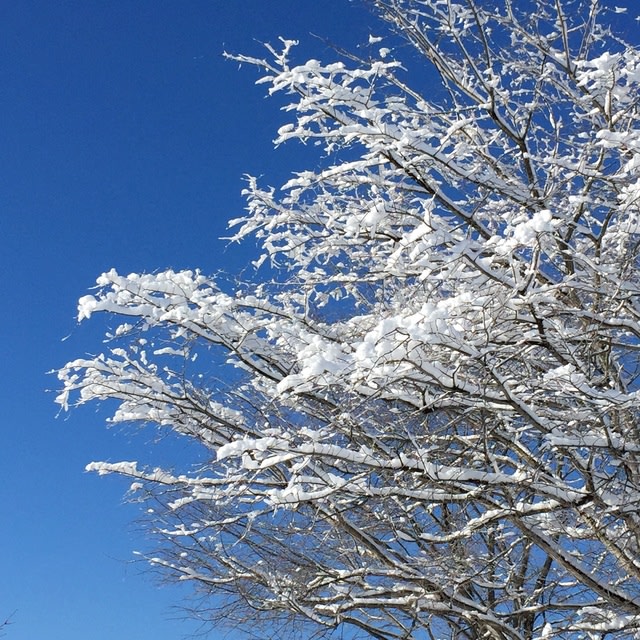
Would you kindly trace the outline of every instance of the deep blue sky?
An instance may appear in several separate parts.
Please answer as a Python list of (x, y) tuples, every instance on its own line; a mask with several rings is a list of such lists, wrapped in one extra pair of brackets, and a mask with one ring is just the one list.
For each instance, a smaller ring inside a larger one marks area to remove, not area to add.
[(57, 419), (53, 395), (57, 379), (44, 373), (99, 347), (100, 324), (76, 327), (76, 302), (105, 270), (114, 267), (125, 273), (171, 267), (238, 271), (248, 260), (250, 247), (228, 249), (218, 238), (226, 233), (226, 221), (242, 213), (242, 174), (252, 173), (276, 180), (295, 165), (293, 149), (273, 153), (271, 141), (284, 118), (277, 101), (264, 98), (266, 88), (253, 86), (258, 72), (222, 59), (223, 50), (263, 55), (259, 42), (298, 37), (316, 58), (327, 53), (325, 45), (308, 35), (312, 31), (348, 45), (358, 33), (366, 40), (368, 15), (345, 0), (274, 0), (134, 0), (21, 0), (0, 3), (0, 307), (2, 404), (0, 461), (2, 518), (0, 532), (0, 617), (16, 611), (6, 637), (12, 640), (114, 640), (175, 640), (196, 629), (195, 625), (171, 620), (170, 605), (179, 602), (180, 590), (159, 587), (131, 561), (133, 550), (142, 546), (141, 534), (130, 525), (138, 511), (121, 500), (126, 482), (87, 475), (83, 467), (92, 460), (153, 459), (144, 442), (103, 427), (103, 416), (90, 409)]
[[(137, 509), (121, 501), (126, 482), (93, 477), (82, 470), (90, 460), (151, 459), (150, 444), (122, 432), (105, 430), (101, 413), (87, 409), (57, 420), (53, 398), (56, 379), (44, 373), (90, 350), (99, 350), (99, 326), (76, 327), (76, 301), (104, 270), (114, 267), (123, 272), (200, 267), (205, 272), (240, 270), (252, 256), (251, 247), (229, 248), (216, 238), (226, 234), (226, 220), (240, 215), (243, 173), (264, 175), (267, 182), (276, 183), (292, 169), (301, 168), (296, 148), (272, 151), (271, 141), (284, 118), (277, 100), (264, 98), (265, 88), (253, 86), (258, 73), (222, 59), (222, 50), (263, 55), (258, 41), (276, 42), (279, 35), (301, 39), (301, 57), (335, 57), (326, 45), (310, 36), (310, 31), (347, 46), (366, 41), (373, 19), (360, 5), (345, 0), (55, 0), (22, 0), (0, 3), (0, 327), (0, 372), (2, 383), (1, 440), (0, 617), (15, 612), (8, 640), (114, 640), (175, 640), (197, 629), (193, 623), (172, 620), (170, 605), (180, 602), (181, 590), (158, 586), (132, 560), (132, 551), (144, 545), (140, 532), (130, 525)], [(619, 22), (628, 29), (638, 29), (632, 15)], [(633, 6), (634, 0), (620, 0), (617, 5)]]

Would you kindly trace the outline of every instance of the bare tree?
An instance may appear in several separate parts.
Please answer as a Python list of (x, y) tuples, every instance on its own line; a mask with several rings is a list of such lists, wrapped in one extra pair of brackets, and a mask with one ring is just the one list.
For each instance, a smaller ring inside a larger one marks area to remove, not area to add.
[(0, 623), (0, 637), (4, 637), (6, 631), (8, 626), (12, 624), (12, 617), (16, 614), (15, 610), (13, 613), (2, 621)]
[[(315, 141), (325, 152), (320, 170), (298, 172), (276, 192), (250, 179), (246, 191), (249, 212), (237, 224), (235, 239), (258, 237), (274, 280), (231, 286), (196, 272), (100, 276), (97, 293), (80, 299), (79, 318), (104, 311), (122, 319), (105, 354), (72, 362), (60, 371), (62, 406), (112, 398), (117, 404), (111, 422), (150, 423), (194, 439), (210, 453), (208, 463), (181, 471), (141, 468), (135, 463), (92, 463), (88, 469), (134, 478), (133, 492), (153, 508), (148, 522), (158, 539), (158, 552), (150, 561), (174, 579), (191, 580), (206, 594), (223, 596), (208, 613), (233, 626), (238, 620), (307, 625), (305, 632), (351, 628), (368, 638), (395, 639), (639, 638), (640, 631), (640, 436), (638, 423), (640, 191), (640, 52), (610, 34), (597, 0), (375, 0), (370, 3), (392, 30), (385, 40), (372, 36), (373, 58), (293, 64), (294, 43), (285, 40), (264, 59), (235, 56), (260, 68), (270, 91), (289, 95), (291, 122), (279, 130), (277, 144), (292, 140)], [(398, 47), (398, 35), (414, 47)]]

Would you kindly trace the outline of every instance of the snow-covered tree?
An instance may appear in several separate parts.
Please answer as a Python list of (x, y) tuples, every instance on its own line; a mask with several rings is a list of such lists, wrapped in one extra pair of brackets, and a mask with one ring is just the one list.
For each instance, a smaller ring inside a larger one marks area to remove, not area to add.
[(89, 464), (89, 470), (132, 477), (132, 494), (145, 503), (158, 549), (151, 562), (171, 577), (199, 585), (212, 618), (236, 625), (238, 620), (303, 621), (307, 632), (350, 628), (362, 636), (380, 639), (640, 638), (640, 101), (640, 52), (611, 34), (598, 0), (370, 0), (390, 28), (387, 37), (370, 36), (371, 59), (343, 56), (339, 61), (295, 63), (295, 42), (283, 41), (263, 58), (234, 56), (259, 68), (270, 92), (288, 95), (290, 122), (278, 131), (276, 144), (297, 140), (318, 145), (318, 168), (297, 172), (278, 190), (248, 180), (246, 216), (234, 221), (234, 240), (258, 238), (268, 275), (236, 286), (195, 272), (118, 275), (114, 270), (99, 277), (97, 291), (79, 302), (80, 320), (102, 311), (120, 318), (103, 355), (73, 361), (61, 370), (61, 406), (114, 399), (113, 423), (152, 424), (199, 442), (207, 455), (190, 469), (144, 468), (134, 462)]

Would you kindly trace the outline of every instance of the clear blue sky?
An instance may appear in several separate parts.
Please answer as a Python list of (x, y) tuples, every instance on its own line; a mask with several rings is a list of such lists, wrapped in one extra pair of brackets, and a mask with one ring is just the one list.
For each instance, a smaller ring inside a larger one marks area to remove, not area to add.
[(76, 327), (76, 302), (105, 270), (114, 267), (125, 273), (171, 267), (238, 271), (248, 260), (250, 247), (231, 249), (216, 239), (226, 233), (226, 221), (242, 212), (242, 176), (246, 171), (276, 180), (295, 165), (295, 149), (273, 152), (271, 141), (284, 118), (276, 101), (264, 98), (265, 87), (254, 87), (257, 71), (222, 59), (223, 49), (263, 55), (259, 42), (299, 37), (308, 55), (324, 56), (327, 46), (309, 36), (312, 31), (348, 45), (359, 33), (366, 40), (368, 15), (345, 0), (277, 0), (269, 3), (262, 0), (21, 0), (0, 3), (0, 186), (1, 398), (0, 497), (2, 508), (0, 535), (0, 616), (16, 611), (6, 637), (12, 640), (110, 640), (114, 639), (175, 640), (196, 629), (195, 625), (173, 620), (170, 605), (180, 602), (181, 590), (158, 586), (140, 565), (131, 564), (133, 550), (144, 545), (140, 532), (131, 525), (138, 511), (121, 500), (127, 483), (84, 473), (85, 464), (95, 459), (153, 459), (146, 440), (104, 428), (103, 415), (90, 409), (56, 419), (53, 392), (57, 379), (44, 373), (99, 347), (99, 324)]
[[(366, 41), (373, 20), (361, 4), (342, 0), (22, 0), (0, 3), (0, 296), (1, 438), (0, 617), (16, 612), (6, 637), (10, 640), (175, 640), (198, 629), (195, 624), (172, 619), (183, 590), (159, 586), (132, 561), (132, 550), (145, 546), (141, 533), (131, 526), (137, 507), (122, 503), (126, 482), (84, 474), (85, 464), (93, 460), (152, 459), (148, 440), (104, 428), (104, 415), (88, 409), (57, 419), (53, 398), (56, 379), (44, 373), (99, 346), (100, 324), (76, 327), (75, 305), (101, 272), (113, 267), (123, 272), (200, 267), (205, 272), (240, 270), (252, 256), (250, 247), (230, 248), (216, 239), (226, 233), (226, 220), (239, 215), (243, 206), (240, 194), (243, 172), (264, 175), (273, 184), (293, 169), (303, 168), (296, 148), (272, 151), (271, 139), (284, 119), (277, 101), (264, 98), (265, 87), (254, 87), (257, 71), (221, 59), (222, 50), (260, 54), (259, 41), (275, 42), (278, 35), (302, 40), (301, 55), (326, 58), (335, 55), (312, 32), (347, 46)], [(633, 32), (635, 12), (619, 24)], [(632, 7), (635, 0), (621, 0), (614, 4)]]

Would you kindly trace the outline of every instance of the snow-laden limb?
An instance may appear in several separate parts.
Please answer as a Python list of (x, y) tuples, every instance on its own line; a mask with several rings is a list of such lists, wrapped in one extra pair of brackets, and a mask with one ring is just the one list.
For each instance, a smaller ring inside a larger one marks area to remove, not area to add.
[[(426, 88), (415, 55), (402, 66), (391, 34), (371, 60), (294, 63), (295, 42), (285, 41), (266, 58), (235, 56), (260, 68), (270, 93), (288, 96), (290, 122), (279, 130), (275, 143), (314, 142), (326, 153), (320, 169), (298, 171), (278, 191), (247, 180), (247, 215), (234, 221), (234, 240), (258, 237), (262, 252), (255, 263), (270, 261), (275, 281), (232, 287), (193, 271), (122, 275), (112, 270), (98, 279), (96, 292), (79, 300), (79, 320), (104, 312), (121, 318), (103, 355), (75, 360), (61, 370), (61, 406), (113, 400), (112, 422), (152, 424), (198, 441), (210, 460), (189, 473), (127, 463), (91, 463), (90, 470), (130, 477), (134, 498), (154, 503), (149, 518), (160, 544), (152, 563), (175, 577), (228, 597), (218, 617), (232, 626), (252, 611), (332, 629), (348, 624), (372, 638), (487, 638), (494, 639), (640, 637), (640, 430), (638, 426), (640, 349), (640, 163), (639, 52), (614, 38), (599, 21), (597, 4), (589, 1), (374, 0), (378, 11), (440, 78), (440, 89)], [(226, 383), (211, 372), (226, 366)]]

